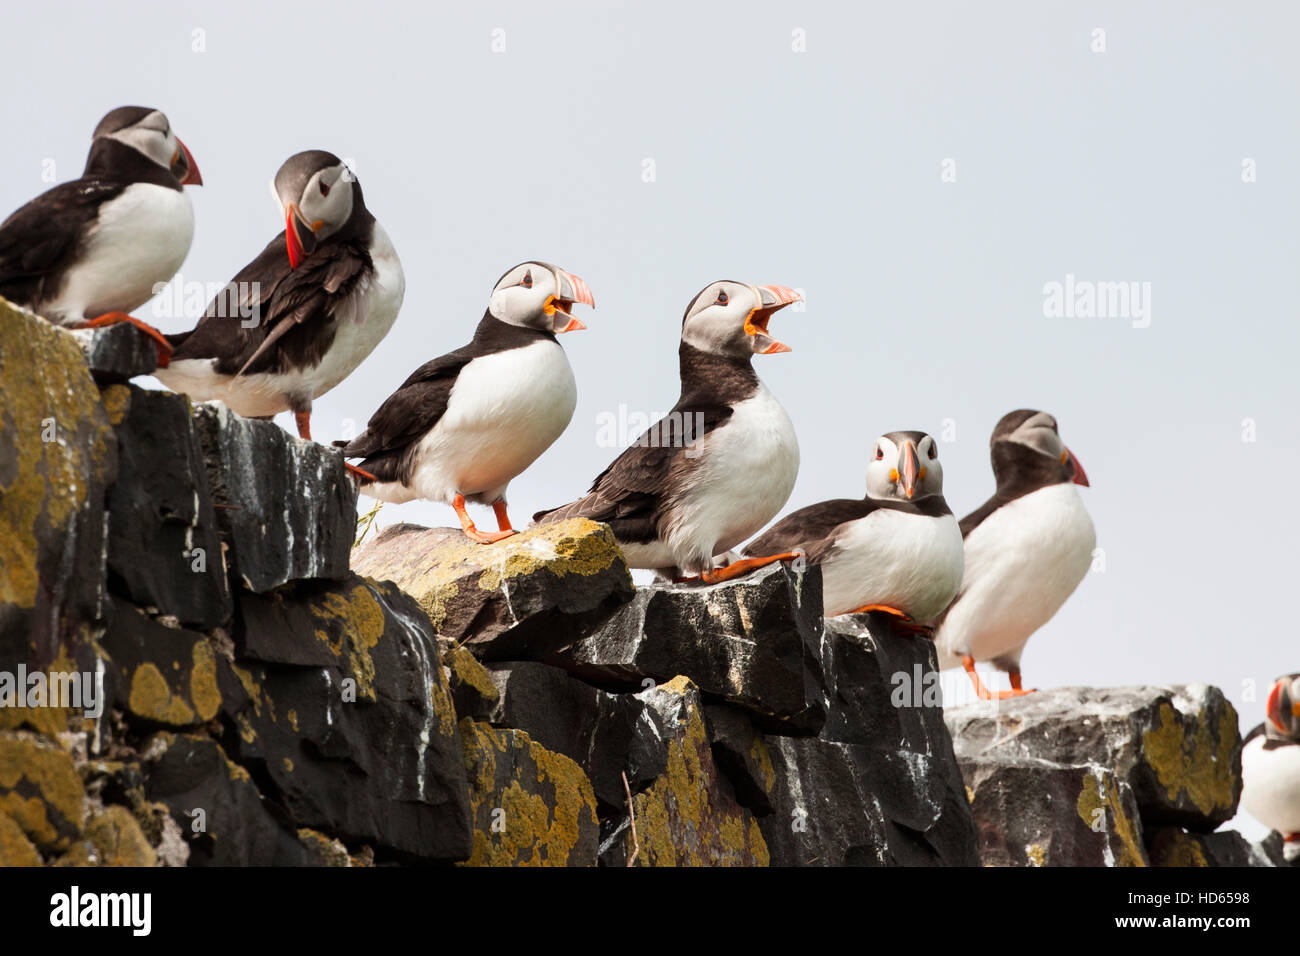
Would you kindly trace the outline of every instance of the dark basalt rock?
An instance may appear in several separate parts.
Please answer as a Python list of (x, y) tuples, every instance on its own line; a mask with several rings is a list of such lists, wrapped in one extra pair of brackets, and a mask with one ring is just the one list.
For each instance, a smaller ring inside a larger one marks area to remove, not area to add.
[(273, 422), (243, 419), (217, 403), (198, 405), (195, 416), (222, 539), (229, 548), (229, 565), (236, 581), (246, 589), (261, 594), (292, 581), (312, 579), (342, 580), (348, 574), (351, 549), (355, 537), (357, 489), (337, 451), (291, 436)]
[(393, 525), (357, 549), (352, 568), (367, 577), (393, 581), (416, 599), (427, 614), (444, 646), (463, 645), (485, 661), (536, 659), (583, 634), (588, 626), (631, 598), (634, 590), (626, 563), (608, 527), (583, 519), (574, 519), (527, 530), (489, 546), (468, 539), (459, 529), (427, 528), (409, 524)]
[(714, 764), (701, 694), (688, 678), (681, 676), (635, 696), (657, 713), (667, 749), (667, 768), (649, 787), (631, 797), (631, 810), (609, 816), (602, 827), (601, 863), (608, 866), (626, 866), (630, 861), (640, 866), (768, 866), (769, 852), (755, 815), (738, 802), (730, 784)]
[(47, 667), (59, 654), (59, 644), (69, 635), (102, 618), (106, 610), (105, 581), (105, 490), (118, 473), (117, 450), (109, 415), (88, 372), (76, 341), (65, 331), (0, 299), (0, 667), (12, 672), (19, 662)]
[(1144, 866), (1148, 863), (1142, 840), (1142, 828), (1133, 792), (1124, 780), (1102, 766), (1055, 766), (1048, 764), (975, 761), (963, 764), (980, 841), (980, 857), (987, 866)]
[(781, 733), (815, 734), (826, 721), (827, 693), (822, 644), (820, 571), (815, 568), (799, 574), (779, 562), (735, 581), (710, 586), (656, 585), (639, 588), (633, 601), (547, 660), (593, 682), (628, 689), (640, 687), (646, 679), (663, 682), (679, 674), (688, 677), (706, 694), (747, 709), (761, 725)]
[(78, 339), (88, 368), (96, 383), (102, 385), (123, 383), (136, 376), (152, 374), (157, 368), (157, 348), (153, 340), (138, 327), (125, 323), (94, 329), (73, 330), (72, 334)]
[(242, 594), (236, 660), (231, 670), (241, 686), (224, 693), (224, 711), (235, 727), (237, 760), (254, 772), (264, 792), (285, 806), (295, 823), (412, 859), (449, 861), (467, 858), (472, 848), (466, 777), (451, 696), (429, 623), (412, 599), (389, 583), (374, 583), (353, 575), (340, 585), (304, 583), (264, 596)]
[(744, 715), (729, 706), (707, 708), (715, 757), (735, 786), (738, 798), (759, 813), (774, 865), (978, 865), (975, 831), (959, 769), (943, 719), (932, 642), (896, 630), (888, 616), (827, 619), (824, 644), (829, 692), (829, 718), (816, 740), (760, 733)]
[(1290, 865), (1283, 859), (1281, 839), (1278, 834), (1260, 844), (1251, 844), (1237, 831), (1223, 830), (1212, 833), (1189, 832), (1176, 827), (1160, 827), (1149, 830), (1146, 835), (1148, 855), (1152, 866), (1181, 867), (1220, 867), (1279, 866)]
[(468, 649), (462, 646), (453, 648), (442, 655), (443, 664), (447, 674), (457, 717), (471, 717), (481, 720), (489, 720), (500, 705), (500, 694), (491, 674)]
[(114, 598), (113, 621), (100, 642), (108, 657), (108, 670), (112, 680), (111, 700), (128, 713), (150, 724), (183, 727), (201, 725), (217, 716), (221, 704), (216, 653), (211, 643), (204, 635), (187, 630), (167, 627), (148, 617), (127, 602)]
[(137, 604), (162, 609), (188, 627), (207, 628), (224, 625), (231, 618), (232, 606), (202, 450), (192, 425), (190, 403), (185, 396), (130, 387), (130, 406), (118, 431), (120, 473), (108, 496), (109, 530), (108, 565), (111, 589)]
[(1240, 737), (1236, 712), (1219, 690), (1202, 684), (1182, 687), (1068, 688), (1045, 690), (1012, 700), (971, 703), (947, 712), (946, 719), (968, 787), (971, 779), (966, 764), (976, 761), (1014, 765), (1053, 764), (1062, 767), (1098, 767), (1108, 769), (1132, 791), (1143, 821), (1153, 826), (1177, 826), (1210, 832), (1235, 814), (1241, 789)]
[(648, 787), (666, 769), (668, 754), (665, 729), (659, 713), (638, 695), (606, 693), (568, 676), (563, 670), (533, 662), (491, 665), (491, 675), (500, 691), (500, 703), (493, 715), (493, 722), (526, 731), (540, 745), (574, 759), (590, 780), (603, 810), (625, 807), (624, 772), (633, 793)]
[(906, 750), (890, 751), (863, 745), (809, 738), (766, 736), (764, 761), (770, 761), (772, 785), (767, 793), (774, 812), (760, 820), (775, 865), (979, 865), (970, 813), (962, 792), (950, 789), (943, 759)]
[(165, 804), (190, 848), (189, 866), (294, 866), (308, 863), (308, 856), (290, 824), (264, 800), (246, 770), (230, 761), (217, 743), (204, 737), (164, 733), (154, 736), (145, 751), (145, 777), (147, 798)]

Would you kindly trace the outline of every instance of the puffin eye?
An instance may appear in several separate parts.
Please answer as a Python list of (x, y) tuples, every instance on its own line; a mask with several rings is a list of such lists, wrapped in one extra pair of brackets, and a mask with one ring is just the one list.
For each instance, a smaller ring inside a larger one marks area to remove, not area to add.
[(319, 183), (319, 189), (322, 196), (326, 196), (329, 194), (330, 188), (322, 179)]
[(531, 288), (533, 285), (533, 280), (530, 272), (528, 272), (522, 280), (521, 285), (526, 288)]
[(727, 305), (729, 301), (729, 297), (725, 291), (719, 291), (716, 301), (716, 304), (723, 305)]
[(875, 460), (882, 460), (884, 456), (883, 455), (883, 450), (877, 445), (875, 452)]
[(937, 447), (932, 443), (929, 448), (928, 457), (932, 460), (937, 458)]

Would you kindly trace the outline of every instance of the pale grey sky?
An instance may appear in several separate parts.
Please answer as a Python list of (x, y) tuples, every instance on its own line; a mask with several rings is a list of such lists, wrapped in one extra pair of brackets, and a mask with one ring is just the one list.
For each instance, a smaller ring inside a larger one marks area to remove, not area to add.
[[(316, 146), (353, 159), (370, 207), (392, 236), (408, 274), (406, 304), (391, 334), (354, 376), (316, 403), (313, 430), (324, 441), (363, 421), (415, 365), (467, 342), (495, 279), (514, 262), (540, 257), (583, 276), (597, 299), (587, 332), (563, 337), (579, 381), (580, 403), (570, 430), (511, 490), (515, 520), (577, 496), (617, 451), (595, 443), (601, 412), (666, 410), (675, 401), (679, 319), (690, 297), (716, 277), (803, 288), (808, 309), (779, 313), (771, 330), (795, 351), (754, 362), (799, 429), (804, 467), (788, 507), (861, 492), (869, 441), (884, 430), (954, 426), (956, 440), (942, 445), (948, 500), (963, 515), (992, 492), (986, 437), (1001, 413), (1024, 405), (1050, 410), (1093, 481), (1084, 492), (1107, 563), (1030, 642), (1023, 661), (1029, 686), (1207, 682), (1220, 685), (1254, 725), (1268, 680), (1300, 666), (1289, 610), (1300, 512), (1290, 486), (1300, 460), (1294, 278), (1300, 246), (1298, 7), (1286, 2), (1040, 4), (646, 3), (192, 3), (7, 5), (5, 36), (53, 39), (7, 44), (0, 201), (4, 214), (41, 191), (46, 159), (62, 181), (79, 174), (94, 123), (114, 105), (162, 107), (195, 155), (207, 185), (192, 191), (198, 227), (183, 280), (222, 283), (282, 227), (266, 184), (289, 153)], [(1066, 278), (1151, 283), (1150, 327), (1122, 318), (1044, 318), (1043, 286)], [(454, 522), (445, 505), (386, 506), (380, 521)], [(155, 317), (165, 330), (187, 328), (193, 316)], [(1256, 441), (1243, 442), (1243, 419), (1254, 420)], [(1256, 182), (1242, 182), (1245, 159), (1254, 160)], [(942, 180), (945, 159), (955, 161), (956, 181)]]

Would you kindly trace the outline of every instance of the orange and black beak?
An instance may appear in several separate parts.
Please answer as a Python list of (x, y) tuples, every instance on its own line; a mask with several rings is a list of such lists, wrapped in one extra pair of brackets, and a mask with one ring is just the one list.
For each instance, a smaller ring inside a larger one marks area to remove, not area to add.
[(291, 268), (296, 269), (301, 262), (315, 247), (315, 233), (324, 223), (319, 219), (309, 225), (311, 236), (311, 248), (305, 247), (297, 225), (301, 219), (299, 209), (296, 203), (291, 202), (286, 204), (286, 224), (285, 231), (286, 245)]
[(913, 497), (919, 477), (923, 476), (922, 470), (919, 466), (917, 451), (914, 443), (906, 439), (902, 444), (900, 451), (898, 474), (895, 480), (902, 482), (905, 495), (909, 500)]
[(1281, 733), (1292, 737), (1296, 734), (1297, 720), (1300, 716), (1300, 699), (1293, 698), (1293, 677), (1284, 677), (1275, 682), (1270, 692), (1267, 702), (1267, 720)]
[(172, 159), (171, 170), (172, 174), (176, 176), (181, 185), (203, 185), (202, 177), (192, 154), (182, 141), (177, 137), (177, 148)]
[(1090, 486), (1087, 476), (1080, 462), (1067, 447), (1061, 457), (1062, 464), (1070, 462), (1073, 468), (1073, 482), (1083, 486)]
[(1269, 722), (1281, 732), (1286, 733), (1281, 705), (1283, 688), (1285, 681), (1280, 679), (1272, 686), (1267, 702), (1266, 712)]
[[(557, 293), (550, 297), (544, 307), (545, 313), (554, 317), (553, 330), (556, 334), (586, 329), (585, 324), (570, 315), (573, 303), (581, 303), (594, 308), (594, 299), (586, 283), (579, 276), (556, 269)], [(558, 313), (568, 318), (562, 326)]]
[(760, 305), (753, 309), (747, 317), (744, 328), (746, 333), (753, 337), (752, 348), (756, 354), (774, 354), (791, 351), (790, 347), (770, 337), (767, 333), (767, 327), (772, 314), (802, 298), (799, 293), (790, 288), (776, 285), (751, 287), (754, 291)]

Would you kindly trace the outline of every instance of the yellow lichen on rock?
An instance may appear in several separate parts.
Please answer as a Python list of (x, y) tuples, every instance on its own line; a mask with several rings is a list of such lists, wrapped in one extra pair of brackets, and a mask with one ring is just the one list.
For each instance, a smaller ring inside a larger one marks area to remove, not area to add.
[(0, 486), (0, 603), (24, 609), (35, 608), (39, 586), (40, 542), (57, 540), (61, 543), (87, 499), (91, 475), (102, 472), (115, 447), (107, 415), (74, 336), (0, 299), (0, 447), (6, 450), (8, 481)]
[(326, 592), (321, 600), (312, 602), (311, 612), (316, 624), (315, 634), (347, 667), (349, 674), (356, 680), (358, 699), (375, 701), (374, 681), (375, 667), (371, 653), (382, 637), (385, 629), (385, 617), (383, 609), (368, 583), (363, 581), (346, 592), (334, 591)]
[(4, 813), (0, 813), (0, 867), (23, 867), (40, 866), (42, 862), (39, 852), (27, 837), (20, 826)]
[[(713, 763), (708, 734), (695, 685), (686, 676), (679, 676), (652, 691), (681, 697), (682, 723), (670, 741), (667, 769), (647, 790), (632, 797), (640, 849), (637, 866), (769, 865), (769, 851), (755, 818), (731, 799), (724, 806), (714, 801), (721, 782)], [(629, 859), (634, 851), (630, 830), (624, 838)]]
[(1109, 773), (1100, 777), (1090, 772), (1084, 775), (1082, 787), (1076, 803), (1077, 814), (1090, 829), (1096, 832), (1098, 821), (1107, 821), (1107, 829), (1119, 839), (1120, 852), (1113, 865), (1142, 867), (1147, 865), (1142, 847), (1139, 823), (1128, 814), (1124, 807), (1116, 781)]
[(70, 754), (33, 735), (0, 732), (0, 813), (7, 814), (40, 849), (63, 851), (82, 830), (85, 812), (85, 789)]
[(598, 824), (594, 791), (582, 769), (571, 759), (543, 748), (522, 731), (497, 729), (465, 717), (459, 725), (470, 788), (470, 810), (474, 828), (472, 853), (463, 866), (555, 866), (594, 864)]
[(1165, 702), (1160, 705), (1157, 725), (1143, 732), (1143, 748), (1146, 759), (1171, 802), (1177, 803), (1183, 793), (1200, 812), (1211, 814), (1218, 810), (1231, 810), (1235, 801), (1232, 755), (1238, 740), (1236, 710), (1226, 701), (1216, 729), (1210, 727), (1207, 715), (1203, 714), (1193, 721), (1194, 730), (1187, 734), (1172, 704)]
[(92, 818), (87, 825), (83, 839), (57, 861), (56, 866), (152, 867), (157, 865), (157, 855), (145, 836), (138, 822), (124, 806), (109, 806)]
[(181, 697), (173, 693), (163, 675), (153, 663), (146, 661), (138, 666), (131, 676), (128, 706), (132, 713), (147, 719), (175, 726), (184, 726), (195, 722), (195, 713), (188, 703)]

